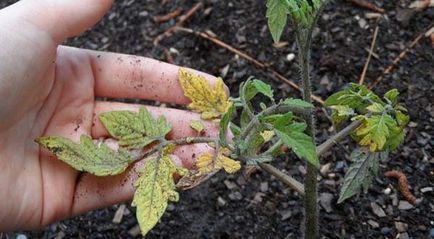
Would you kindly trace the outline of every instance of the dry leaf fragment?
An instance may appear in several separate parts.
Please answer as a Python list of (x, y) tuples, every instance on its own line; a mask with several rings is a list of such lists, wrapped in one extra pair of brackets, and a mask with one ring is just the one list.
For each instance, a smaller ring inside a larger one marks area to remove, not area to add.
[(183, 89), (185, 96), (189, 98), (191, 102), (188, 106), (188, 108), (196, 112), (202, 113), (201, 114), (202, 119), (210, 120), (211, 119), (218, 118), (227, 112), (232, 103), (229, 99), (225, 91), (224, 86), (223, 80), (219, 77), (217, 80), (214, 88), (213, 89), (205, 78), (205, 77), (199, 75), (195, 75), (183, 68), (179, 68), (179, 81)]

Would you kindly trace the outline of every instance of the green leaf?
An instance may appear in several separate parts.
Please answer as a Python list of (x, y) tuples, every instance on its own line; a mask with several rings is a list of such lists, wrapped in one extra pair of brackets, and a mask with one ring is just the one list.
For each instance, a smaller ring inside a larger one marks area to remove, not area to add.
[(399, 95), (399, 91), (397, 89), (393, 89), (391, 90), (390, 90), (384, 94), (384, 98), (388, 100), (393, 104), (391, 105), (395, 105), (397, 103), (397, 99)]
[(318, 168), (319, 168), (319, 161), (316, 152), (316, 147), (313, 141), (312, 137), (311, 137), (304, 133), (306, 127), (306, 123), (293, 123), (284, 129), (280, 130), (276, 129), (275, 131), (278, 136), (284, 144), (291, 148), (298, 157), (305, 160)]
[(349, 88), (345, 89), (334, 94), (329, 97), (325, 102), (325, 106), (341, 105), (345, 105), (351, 108), (355, 109), (362, 110), (366, 107), (371, 104), (370, 101), (382, 104), (384, 104), (378, 96), (376, 95), (365, 86), (351, 83)]
[(349, 198), (359, 193), (361, 188), (366, 192), (374, 177), (374, 175), (377, 175), (379, 166), (379, 161), (384, 159), (388, 157), (388, 152), (372, 152), (360, 148), (356, 148), (351, 155), (352, 163), (349, 168), (345, 176), (343, 185), (340, 192), (340, 196), (338, 200), (338, 204)]
[(247, 111), (248, 110), (244, 108), (241, 113), (240, 124), (241, 128), (243, 128), (247, 126), (251, 120), (251, 118), (248, 113)]
[(141, 108), (138, 113), (127, 111), (113, 111), (104, 113), (99, 116), (101, 121), (108, 131), (110, 135), (119, 140), (119, 145), (131, 149), (140, 149), (152, 143), (160, 138), (164, 138), (171, 130), (171, 126), (162, 115), (157, 119), (153, 118), (146, 108)]
[(97, 176), (117, 175), (125, 171), (129, 164), (133, 161), (127, 152), (121, 149), (117, 153), (104, 144), (95, 145), (90, 137), (83, 134), (80, 138), (80, 145), (66, 138), (55, 136), (51, 136), (41, 137), (36, 140), (38, 144), (47, 149), (63, 161), (78, 171), (88, 172)]
[(247, 146), (246, 152), (247, 156), (256, 156), (259, 149), (260, 149), (261, 145), (265, 143), (264, 139), (259, 132), (254, 135), (253, 135), (251, 140), (249, 144)]
[(394, 127), (390, 129), (390, 136), (387, 142), (387, 146), (388, 146), (390, 150), (395, 150), (401, 145), (405, 138), (405, 133), (403, 129), (398, 127)]
[(274, 96), (273, 91), (270, 85), (269, 85), (262, 81), (255, 79), (252, 82), (253, 86), (255, 87), (258, 92), (264, 95), (273, 100), (274, 100)]
[(220, 122), (219, 137), (220, 141), (223, 145), (227, 144), (227, 138), (226, 140), (227, 134), (227, 132), (230, 121), (233, 119), (235, 112), (235, 107), (232, 105), (228, 110), (222, 117), (221, 121)]
[(403, 113), (404, 112), (398, 111), (396, 111), (395, 117), (397, 122), (400, 127), (405, 127), (408, 123), (410, 119), (408, 115)]
[(204, 129), (205, 127), (202, 121), (198, 120), (192, 120), (190, 124), (190, 127), (196, 131), (197, 133), (201, 133)]
[(396, 123), (393, 118), (389, 115), (385, 113), (381, 115), (374, 115), (370, 117), (365, 119), (365, 122), (361, 126), (356, 129), (356, 135), (360, 137), (359, 144), (363, 146), (369, 146), (371, 151), (379, 151), (383, 150), (390, 135), (390, 129), (398, 127)]
[(314, 108), (314, 106), (310, 103), (300, 99), (288, 98), (290, 99), (285, 99), (282, 103), (291, 107), (308, 108)]
[(231, 131), (235, 137), (239, 136), (241, 132), (241, 128), (236, 125), (232, 123), (231, 124), (230, 122), (229, 127)]
[(288, 5), (288, 1), (284, 0), (267, 0), (267, 5), (266, 3), (267, 9), (266, 16), (268, 19), (268, 25), (274, 42), (279, 42), (280, 38), (285, 27), (287, 22), (287, 16), (289, 13)]
[(267, 124), (271, 124), (275, 129), (279, 129), (281, 130), (287, 126), (293, 123), (293, 120), (294, 116), (292, 112), (290, 112), (283, 114), (279, 114), (269, 115), (264, 117), (260, 119), (261, 122)]
[(145, 235), (156, 225), (166, 209), (169, 201), (178, 201), (179, 197), (178, 193), (175, 191), (176, 187), (173, 178), (174, 174), (185, 175), (186, 171), (175, 166), (168, 155), (165, 155), (160, 158), (158, 157), (154, 157), (146, 161), (145, 165), (140, 171), (140, 176), (135, 183), (136, 189), (133, 200), (132, 205), (137, 207), (136, 215), (142, 234)]
[(254, 85), (253, 84), (251, 79), (246, 80), (248, 81), (243, 82), (240, 86), (240, 98), (242, 98), (245, 102), (249, 102), (252, 99), (257, 95), (258, 91)]

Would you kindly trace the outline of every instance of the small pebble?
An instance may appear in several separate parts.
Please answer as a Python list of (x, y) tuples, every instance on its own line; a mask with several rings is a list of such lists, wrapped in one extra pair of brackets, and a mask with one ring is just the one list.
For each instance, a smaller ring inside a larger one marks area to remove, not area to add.
[(221, 197), (220, 196), (217, 198), (217, 202), (218, 206), (222, 207), (226, 205), (227, 202)]
[(286, 210), (284, 211), (280, 211), (281, 216), (281, 220), (283, 221), (286, 220), (292, 216), (292, 211), (290, 210)]
[(403, 200), (402, 200), (400, 201), (399, 202), (398, 209), (403, 210), (408, 210), (413, 208), (414, 206), (408, 202)]
[(268, 182), (261, 182), (260, 187), (260, 191), (264, 193), (267, 192), (269, 187), (268, 186)]
[(289, 61), (290, 62), (294, 60), (295, 58), (295, 54), (293, 53), (289, 53), (289, 55), (288, 53), (286, 57), (287, 61)]
[(237, 192), (233, 192), (228, 195), (229, 198), (233, 201), (239, 201), (243, 198), (240, 192), (236, 191)]
[(320, 201), (320, 205), (324, 208), (327, 213), (329, 213), (333, 210), (331, 204), (332, 201), (334, 196), (330, 193), (321, 193), (319, 199)]
[(367, 21), (363, 18), (361, 18), (358, 22), (360, 28), (365, 29), (367, 25)]
[(397, 238), (400, 239), (409, 239), (409, 236), (407, 232), (402, 233), (398, 234)]
[(230, 190), (238, 188), (238, 187), (234, 182), (227, 180), (225, 180), (224, 183), (227, 188), (228, 189)]
[(396, 221), (395, 223), (395, 227), (398, 231), (399, 232), (406, 232), (408, 228), (408, 224), (401, 222)]
[(384, 235), (386, 235), (390, 233), (391, 232), (391, 228), (387, 227), (383, 227), (382, 229), (381, 227), (381, 233)]
[(371, 206), (373, 213), (379, 217), (385, 217), (386, 215), (383, 209), (376, 203), (372, 202), (371, 205)]
[(380, 226), (378, 222), (370, 219), (371, 220), (367, 220), (369, 221), (367, 222), (370, 226), (374, 228), (378, 228)]
[(386, 195), (389, 195), (391, 193), (391, 189), (390, 188), (386, 188), (384, 191), (385, 196)]

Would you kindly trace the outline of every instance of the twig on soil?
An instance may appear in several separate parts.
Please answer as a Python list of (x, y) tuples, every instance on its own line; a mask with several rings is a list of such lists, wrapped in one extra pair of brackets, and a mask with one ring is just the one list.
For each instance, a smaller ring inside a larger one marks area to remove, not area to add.
[(399, 61), (403, 59), (410, 50), (411, 49), (417, 45), (422, 38), (434, 25), (432, 25), (426, 29), (428, 29), (419, 34), (409, 45), (409, 46), (404, 49), (392, 62), (382, 73), (369, 87), (369, 89), (372, 89), (385, 78), (385, 75), (391, 73), (391, 72), (395, 66), (399, 63)]
[[(208, 40), (225, 49), (237, 55), (258, 67), (265, 70), (269, 72), (272, 78), (277, 81), (282, 81), (290, 86), (295, 89), (301, 92), (301, 90), (299, 86), (270, 67), (266, 64), (233, 47), (215, 37), (207, 33), (203, 32), (195, 31), (191, 29), (182, 27), (176, 27), (175, 31), (176, 30), (196, 35), (203, 38)], [(319, 96), (313, 95), (310, 98), (323, 106), (324, 102)]]
[(359, 80), (359, 84), (362, 85), (363, 85), (365, 79), (366, 73), (368, 69), (371, 58), (373, 54), (373, 51), (375, 46), (378, 33), (379, 28), (377, 25), (374, 31), (373, 36), (373, 37), (370, 48), (368, 57), (365, 64), (361, 75)]
[(410, 192), (409, 188), (409, 184), (407, 178), (405, 174), (399, 171), (395, 170), (390, 170), (392, 171), (388, 171), (383, 174), (387, 177), (390, 177), (398, 179), (398, 189), (404, 197), (409, 203), (414, 204), (416, 203), (416, 197)]
[(156, 16), (152, 19), (156, 22), (159, 23), (163, 23), (168, 21), (174, 18), (175, 18), (181, 14), (183, 10), (181, 9), (183, 8), (177, 8), (177, 9), (171, 12), (164, 15)]
[(183, 15), (179, 18), (181, 20), (175, 24), (176, 25), (171, 27), (161, 34), (157, 36), (154, 40), (154, 45), (158, 45), (160, 41), (169, 36), (179, 27), (183, 26), (186, 22), (188, 20), (203, 6), (203, 4), (200, 0), (200, 2), (196, 3), (187, 13)]
[(363, 8), (376, 12), (381, 13), (385, 13), (385, 11), (384, 9), (379, 7), (372, 3), (368, 2), (365, 0), (351, 0), (352, 3), (357, 6)]
[(259, 166), (265, 171), (271, 174), (277, 178), (277, 179), (296, 191), (302, 196), (306, 195), (305, 194), (305, 190), (303, 184), (298, 181), (290, 176), (282, 172), (273, 166), (269, 164), (264, 163), (260, 163)]

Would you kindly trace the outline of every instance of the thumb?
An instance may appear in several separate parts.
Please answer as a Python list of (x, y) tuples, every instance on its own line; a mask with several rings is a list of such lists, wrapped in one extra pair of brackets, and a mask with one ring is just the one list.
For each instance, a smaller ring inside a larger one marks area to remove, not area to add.
[(56, 43), (60, 43), (69, 37), (75, 36), (83, 32), (98, 22), (110, 8), (113, 0), (23, 0), (1, 11), (0, 17), (15, 17), (20, 19), (40, 30), (48, 34)]

